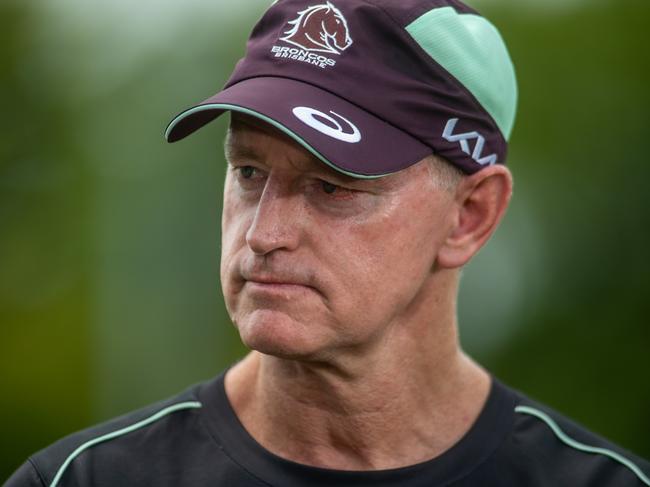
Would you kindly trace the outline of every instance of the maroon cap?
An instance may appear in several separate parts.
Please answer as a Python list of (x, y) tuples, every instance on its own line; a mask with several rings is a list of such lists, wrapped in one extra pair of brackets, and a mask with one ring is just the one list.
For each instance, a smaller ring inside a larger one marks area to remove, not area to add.
[(469, 174), (489, 165), (505, 162), (507, 142), (513, 124), (517, 93), (512, 64), (497, 29), (473, 10), (456, 0), (335, 0), (331, 1), (279, 0), (269, 8), (254, 28), (249, 39), (245, 57), (238, 62), (233, 73), (221, 92), (178, 114), (168, 125), (165, 135), (169, 142), (175, 142), (194, 132), (226, 111), (238, 111), (260, 118), (287, 134), (325, 163), (342, 172), (357, 177), (376, 177), (399, 171), (435, 152)]

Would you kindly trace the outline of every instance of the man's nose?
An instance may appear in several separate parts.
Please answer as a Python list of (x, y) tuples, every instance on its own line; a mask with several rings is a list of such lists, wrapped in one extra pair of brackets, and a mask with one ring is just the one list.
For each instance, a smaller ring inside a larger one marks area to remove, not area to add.
[(267, 179), (266, 184), (257, 206), (254, 218), (246, 234), (246, 241), (249, 247), (255, 254), (264, 255), (278, 249), (293, 250), (298, 246), (301, 223), (303, 216), (303, 203), (298, 194), (294, 193), (271, 176)]

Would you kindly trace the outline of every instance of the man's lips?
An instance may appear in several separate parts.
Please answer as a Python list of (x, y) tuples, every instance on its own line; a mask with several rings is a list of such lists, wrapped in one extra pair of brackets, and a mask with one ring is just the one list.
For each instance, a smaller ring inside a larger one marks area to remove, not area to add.
[(283, 282), (263, 282), (250, 280), (245, 283), (253, 284), (259, 286), (267, 287), (286, 288), (310, 288), (309, 286), (305, 286), (300, 284), (287, 283)]
[(316, 291), (314, 288), (300, 284), (289, 283), (285, 282), (277, 282), (269, 281), (263, 282), (252, 280), (246, 280), (244, 287), (251, 296), (268, 297), (276, 299), (286, 300), (293, 296), (293, 297), (297, 298)]
[(300, 283), (292, 281), (275, 278), (263, 277), (249, 277), (244, 279), (248, 281), (257, 283), (262, 284), (267, 284), (288, 285), (304, 285)]
[(317, 289), (304, 281), (293, 278), (268, 275), (244, 274), (242, 276), (246, 284), (250, 284), (254, 288), (258, 290), (277, 291), (299, 291), (310, 290), (318, 292)]
[(246, 282), (259, 286), (265, 287), (288, 288), (304, 288), (313, 289), (312, 287), (304, 284), (293, 282), (287, 281), (283, 281), (271, 279), (247, 279)]

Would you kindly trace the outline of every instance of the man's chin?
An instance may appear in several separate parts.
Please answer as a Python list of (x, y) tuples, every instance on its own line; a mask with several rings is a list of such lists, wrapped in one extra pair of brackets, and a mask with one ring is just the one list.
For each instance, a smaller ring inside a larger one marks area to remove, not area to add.
[(237, 321), (237, 326), (242, 342), (249, 348), (265, 354), (287, 359), (305, 359), (318, 354), (324, 344), (317, 341), (318, 332), (304, 323), (296, 320), (284, 313), (270, 310), (256, 310), (255, 312)]

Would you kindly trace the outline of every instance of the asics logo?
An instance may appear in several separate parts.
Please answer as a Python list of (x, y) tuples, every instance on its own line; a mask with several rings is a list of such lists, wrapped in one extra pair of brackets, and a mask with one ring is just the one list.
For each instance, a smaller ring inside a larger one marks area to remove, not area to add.
[[(459, 120), (457, 117), (448, 121), (442, 135), (448, 142), (460, 142), (461, 150), (465, 153), (471, 156), (473, 160), (482, 165), (493, 165), (497, 163), (497, 154), (493, 154), (486, 156), (482, 155), (485, 144), (485, 138), (479, 133), (475, 131), (458, 134), (454, 134), (453, 132)], [(473, 151), (470, 151), (469, 140), (477, 140)]]
[[(338, 140), (349, 143), (358, 143), (362, 138), (360, 130), (351, 122), (342, 116), (332, 111), (328, 111), (333, 117), (313, 108), (302, 106), (293, 108), (292, 113), (305, 124), (322, 133)], [(324, 119), (332, 125), (330, 125), (323, 121)]]

